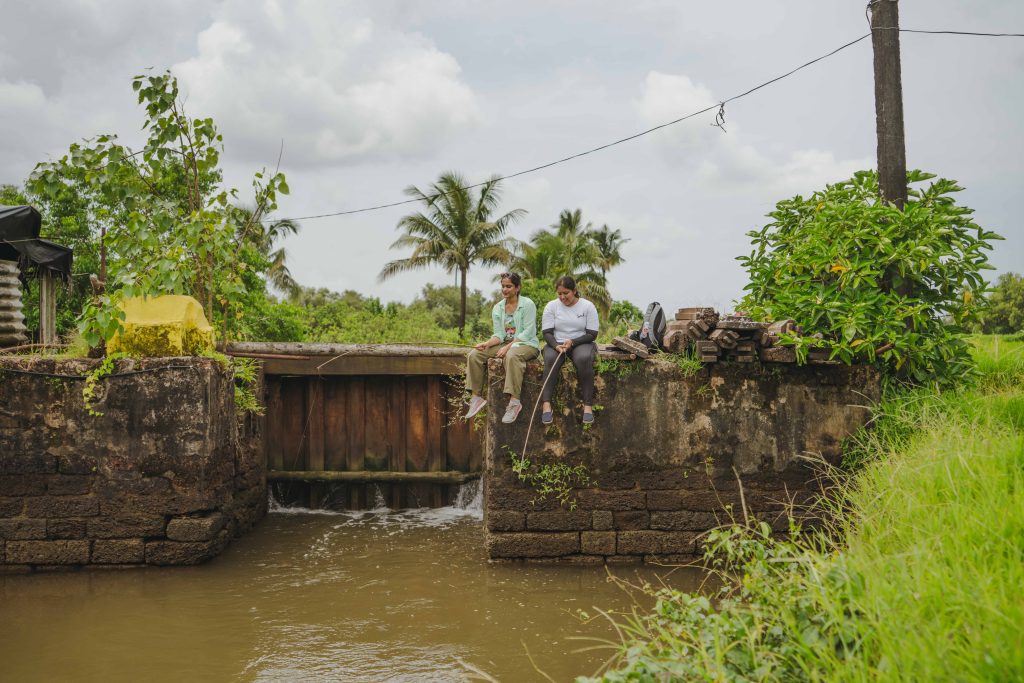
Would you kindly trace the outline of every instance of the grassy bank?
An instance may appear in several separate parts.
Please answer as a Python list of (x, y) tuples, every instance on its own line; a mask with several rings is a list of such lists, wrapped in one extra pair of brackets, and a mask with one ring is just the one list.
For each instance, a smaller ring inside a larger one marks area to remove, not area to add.
[(722, 529), (708, 537), (710, 562), (726, 579), (726, 588), (711, 598), (662, 589), (655, 610), (620, 623), (624, 640), (618, 658), (599, 680), (817, 681), (934, 680), (981, 681), (1024, 681), (1024, 344), (997, 337), (975, 339), (980, 378), (971, 388), (942, 394), (923, 390), (891, 396), (880, 405), (874, 428), (859, 435), (849, 449), (859, 467), (843, 484), (831, 516), (831, 539), (795, 531), (793, 542), (777, 543), (761, 527)]

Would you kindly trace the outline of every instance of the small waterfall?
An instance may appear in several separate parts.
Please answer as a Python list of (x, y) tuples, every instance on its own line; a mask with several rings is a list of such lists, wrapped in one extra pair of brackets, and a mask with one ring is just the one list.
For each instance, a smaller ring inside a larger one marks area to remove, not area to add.
[(373, 510), (378, 511), (386, 511), (389, 509), (383, 493), (378, 485), (374, 484), (373, 486), (374, 492), (374, 497)]
[(461, 484), (453, 505), (454, 508), (474, 513), (482, 513), (483, 507), (482, 499), (483, 495), (483, 487), (481, 478)]

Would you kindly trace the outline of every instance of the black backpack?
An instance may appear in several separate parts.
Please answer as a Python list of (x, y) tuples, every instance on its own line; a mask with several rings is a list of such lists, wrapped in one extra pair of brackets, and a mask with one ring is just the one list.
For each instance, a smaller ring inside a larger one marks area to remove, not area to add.
[(665, 315), (662, 306), (657, 302), (652, 302), (647, 307), (640, 330), (634, 331), (630, 334), (630, 338), (645, 344), (651, 350), (663, 350), (662, 344), (667, 326)]

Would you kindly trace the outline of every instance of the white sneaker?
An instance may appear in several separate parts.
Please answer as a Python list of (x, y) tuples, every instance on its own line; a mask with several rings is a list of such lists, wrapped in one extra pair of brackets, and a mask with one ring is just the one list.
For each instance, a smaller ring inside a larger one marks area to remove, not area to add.
[(510, 424), (515, 422), (522, 408), (522, 402), (517, 400), (518, 401), (510, 401), (502, 419), (503, 424)]
[(479, 396), (472, 396), (469, 403), (468, 411), (464, 417), (468, 419), (473, 417), (486, 405), (487, 401)]

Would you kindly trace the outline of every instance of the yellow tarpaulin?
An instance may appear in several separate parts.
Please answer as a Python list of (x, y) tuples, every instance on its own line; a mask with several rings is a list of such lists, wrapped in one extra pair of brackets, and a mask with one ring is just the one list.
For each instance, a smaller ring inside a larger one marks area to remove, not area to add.
[(214, 350), (214, 339), (213, 330), (206, 318), (202, 306), (193, 297), (181, 295), (167, 295), (158, 297), (125, 299), (120, 305), (126, 316), (122, 323), (124, 330), (109, 341), (107, 347), (109, 352), (127, 352), (145, 357), (164, 356), (191, 356)]

